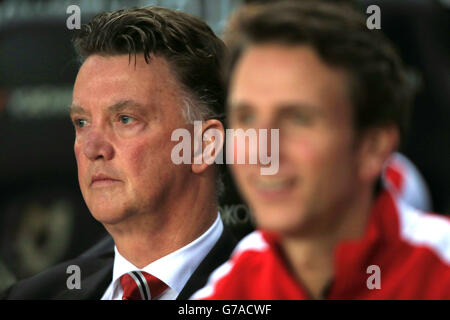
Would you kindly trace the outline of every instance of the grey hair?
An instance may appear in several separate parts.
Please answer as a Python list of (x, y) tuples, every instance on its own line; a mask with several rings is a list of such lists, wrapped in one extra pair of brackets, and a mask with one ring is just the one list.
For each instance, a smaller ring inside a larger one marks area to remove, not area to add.
[[(213, 118), (220, 118), (220, 115), (215, 114), (207, 104), (203, 102), (197, 102), (198, 99), (195, 99), (184, 93), (183, 98), (182, 114), (187, 123), (194, 124), (194, 121), (204, 121)], [(216, 195), (218, 202), (225, 192), (225, 188), (223, 172), (221, 170), (217, 170), (216, 185)]]
[(215, 118), (216, 116), (215, 114), (206, 103), (194, 101), (199, 99), (194, 99), (186, 95), (183, 98), (183, 103), (182, 114), (184, 118), (189, 124), (193, 124), (195, 120), (196, 121), (204, 121), (208, 119)]

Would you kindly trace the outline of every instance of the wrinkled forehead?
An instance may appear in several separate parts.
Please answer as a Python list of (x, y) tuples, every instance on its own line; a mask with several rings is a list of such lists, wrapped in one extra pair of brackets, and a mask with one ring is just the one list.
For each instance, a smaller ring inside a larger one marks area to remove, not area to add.
[(144, 106), (149, 105), (156, 106), (179, 105), (181, 102), (181, 91), (177, 81), (166, 60), (161, 57), (154, 57), (147, 63), (142, 55), (130, 60), (128, 55), (108, 56), (92, 55), (84, 62), (79, 71), (74, 85), (72, 105), (89, 109), (90, 107), (99, 106), (109, 106), (116, 105), (124, 101), (132, 101), (134, 105), (140, 105)]

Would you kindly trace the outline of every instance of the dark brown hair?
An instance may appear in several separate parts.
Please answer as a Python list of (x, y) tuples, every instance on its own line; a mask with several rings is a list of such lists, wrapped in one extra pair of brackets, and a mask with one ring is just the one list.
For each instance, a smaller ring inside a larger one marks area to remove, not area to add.
[(355, 129), (360, 132), (367, 128), (393, 124), (398, 127), (401, 135), (405, 134), (410, 107), (415, 91), (413, 84), (392, 45), (379, 30), (369, 30), (366, 25), (366, 17), (352, 6), (321, 1), (278, 1), (272, 4), (252, 5), (245, 7), (233, 16), (225, 33), (226, 42), (229, 46), (230, 58), (225, 68), (228, 82), (237, 61), (248, 46), (269, 43), (274, 43), (291, 46), (298, 45), (310, 45), (326, 64), (346, 70), (350, 79), (350, 88)]
[(164, 57), (169, 63), (184, 90), (189, 95), (188, 100), (193, 100), (188, 107), (196, 110), (188, 110), (188, 114), (194, 111), (201, 115), (201, 119), (186, 119), (190, 120), (204, 120), (208, 118), (218, 118), (224, 113), (225, 90), (220, 66), (225, 53), (225, 46), (206, 23), (190, 14), (161, 7), (149, 6), (150, 7), (124, 9), (112, 12), (107, 12), (96, 15), (89, 23), (84, 25), (75, 35), (73, 42), (81, 61), (94, 54), (105, 55), (119, 55), (126, 54), (130, 55), (130, 59), (137, 54), (143, 53), (147, 64), (153, 55)]

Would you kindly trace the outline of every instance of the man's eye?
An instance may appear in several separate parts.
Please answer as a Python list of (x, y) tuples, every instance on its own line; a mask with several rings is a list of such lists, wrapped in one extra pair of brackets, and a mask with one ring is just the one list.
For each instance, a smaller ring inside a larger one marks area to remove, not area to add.
[(300, 125), (304, 126), (305, 125), (309, 125), (311, 122), (311, 117), (303, 113), (299, 112), (290, 112), (286, 114), (285, 114), (281, 121), (286, 121), (284, 122), (294, 125)]
[(87, 123), (87, 121), (83, 119), (74, 119), (73, 122), (76, 128), (80, 128), (84, 127)]
[(124, 115), (123, 115), (119, 116), (119, 118), (120, 122), (124, 124), (128, 124), (132, 122), (134, 119), (132, 117)]
[(303, 114), (298, 113), (294, 113), (291, 118), (291, 120), (295, 123), (300, 124), (304, 124), (308, 123), (309, 119), (308, 117)]
[(234, 116), (234, 118), (238, 125), (249, 125), (255, 120), (255, 116), (251, 113), (239, 113)]

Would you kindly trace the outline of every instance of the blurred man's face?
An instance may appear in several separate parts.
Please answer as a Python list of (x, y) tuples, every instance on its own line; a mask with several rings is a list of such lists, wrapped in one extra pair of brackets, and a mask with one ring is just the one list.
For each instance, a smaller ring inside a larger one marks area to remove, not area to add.
[(71, 117), (76, 129), (76, 137), (74, 147), (77, 162), (80, 187), (84, 198), (94, 217), (101, 222), (114, 224), (132, 215), (150, 213), (176, 198), (183, 190), (183, 184), (189, 171), (188, 166), (175, 166), (170, 159), (171, 150), (174, 145), (170, 138), (173, 129), (187, 126), (181, 112), (181, 93), (174, 76), (164, 58), (153, 57), (147, 65), (142, 55), (138, 56), (136, 62), (127, 55), (108, 57), (93, 55), (86, 60), (79, 71), (74, 87)]
[(232, 170), (239, 187), (252, 209), (259, 227), (285, 233), (297, 234), (312, 231), (318, 226), (330, 226), (349, 203), (357, 186), (357, 163), (347, 78), (344, 72), (325, 65), (310, 47), (304, 46), (259, 45), (248, 48), (236, 65), (230, 85), (229, 100), (229, 119), (231, 128), (279, 129), (279, 171), (275, 176), (261, 175), (259, 165), (233, 165)]

